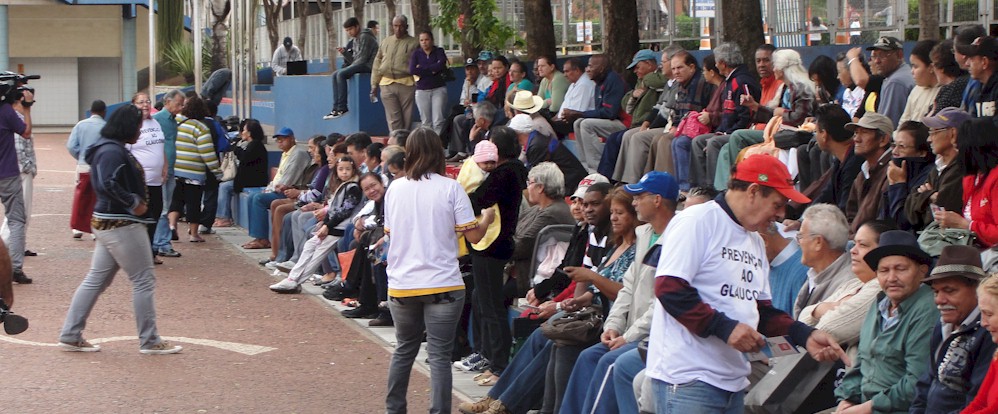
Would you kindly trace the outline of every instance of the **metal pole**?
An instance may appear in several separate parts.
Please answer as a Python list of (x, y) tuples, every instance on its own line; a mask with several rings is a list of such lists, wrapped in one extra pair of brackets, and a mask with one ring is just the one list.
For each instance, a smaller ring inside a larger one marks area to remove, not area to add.
[(194, 68), (195, 92), (200, 93), (202, 84), (203, 63), (202, 60), (203, 45), (202, 34), (201, 9), (204, 3), (197, 0), (191, 0), (192, 6), (192, 26), (194, 46)]
[(156, 42), (155, 21), (156, 17), (154, 0), (149, 0), (148, 16), (149, 38), (149, 95), (151, 100), (156, 100), (156, 91), (155, 87), (156, 81)]
[(239, 118), (238, 109), (239, 85), (241, 81), (241, 74), (239, 70), (238, 60), (239, 40), (238, 17), (241, 10), (240, 1), (235, 0), (231, 2), (229, 33), (228, 31), (230, 47), (229, 49), (230, 55), (230, 62), (229, 66), (232, 71), (232, 115)]
[(567, 49), (569, 42), (568, 42), (570, 19), (570, 14), (571, 0), (562, 0), (562, 54), (566, 56), (569, 54)]

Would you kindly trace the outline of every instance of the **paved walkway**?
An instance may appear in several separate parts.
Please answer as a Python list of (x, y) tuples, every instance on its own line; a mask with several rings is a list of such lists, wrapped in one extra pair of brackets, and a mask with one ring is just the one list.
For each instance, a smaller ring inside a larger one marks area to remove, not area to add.
[[(40, 254), (25, 260), (25, 272), (35, 280), (35, 284), (15, 286), (15, 310), (30, 319), (31, 329), (15, 337), (0, 335), (0, 388), (5, 391), (0, 413), (356, 413), (383, 412), (385, 386), (394, 333), (392, 328), (368, 328), (365, 320), (351, 321), (340, 316), (336, 306), (320, 297), (318, 289), (310, 286), (300, 295), (275, 295), (266, 288), (277, 279), (256, 263), (264, 251), (245, 251), (237, 246), (249, 239), (241, 229), (224, 229), (200, 245), (179, 241), (174, 247), (184, 255), (156, 267), (158, 324), (161, 334), (185, 347), (180, 355), (150, 356), (139, 355), (131, 306), (130, 285), (122, 273), (97, 304), (85, 333), (87, 339), (102, 343), (102, 352), (91, 354), (61, 352), (54, 346), (72, 295), (88, 268), (94, 243), (87, 237), (76, 241), (69, 236), (68, 221), (73, 189), (74, 162), (64, 149), (66, 134), (38, 134), (35, 144), (40, 170), (35, 182), (34, 206), (28, 232), (28, 248)], [(410, 412), (427, 411), (429, 383), (421, 354), (410, 387)], [(488, 390), (471, 383), (472, 374), (455, 373), (455, 402), (478, 398)]]

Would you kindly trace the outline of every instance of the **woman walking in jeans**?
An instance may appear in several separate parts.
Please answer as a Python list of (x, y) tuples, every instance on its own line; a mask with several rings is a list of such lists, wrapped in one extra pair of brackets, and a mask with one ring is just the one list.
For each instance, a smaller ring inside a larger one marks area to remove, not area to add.
[(393, 181), (385, 197), (384, 231), (390, 239), (387, 268), (389, 305), (396, 328), (397, 345), (390, 364), (386, 408), (388, 413), (407, 413), (406, 395), (412, 366), (420, 347), (422, 337), (425, 330), (431, 372), (430, 413), (449, 413), (451, 409), (452, 379), (450, 355), (464, 301), (465, 286), (458, 267), (457, 254), (457, 233), (463, 233), (469, 242), (478, 242), (494, 216), (491, 212), (484, 213), (480, 220), (476, 220), (468, 196), (457, 182), (444, 176), (445, 162), (438, 135), (428, 128), (420, 128), (412, 132), (406, 143), (406, 166), (404, 176)]
[(150, 242), (145, 225), (153, 221), (145, 217), (149, 201), (143, 168), (125, 147), (124, 144), (134, 144), (139, 137), (143, 114), (135, 105), (127, 105), (115, 111), (101, 131), (101, 137), (94, 146), (86, 151), (86, 161), (91, 167), (91, 182), (97, 198), (91, 223), (96, 240), (91, 268), (73, 297), (59, 340), (59, 346), (67, 351), (84, 352), (97, 352), (101, 346), (92, 344), (81, 338), (87, 319), (99, 296), (111, 283), (119, 268), (125, 271), (133, 285), (133, 303), (140, 343), (140, 354), (169, 354), (181, 352), (182, 348), (161, 339), (157, 333), (153, 295), (155, 284)]

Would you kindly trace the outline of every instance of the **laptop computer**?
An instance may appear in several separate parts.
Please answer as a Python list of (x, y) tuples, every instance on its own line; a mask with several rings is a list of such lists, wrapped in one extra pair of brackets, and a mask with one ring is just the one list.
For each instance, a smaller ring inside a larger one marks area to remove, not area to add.
[(307, 61), (302, 60), (300, 61), (287, 61), (287, 75), (307, 75)]

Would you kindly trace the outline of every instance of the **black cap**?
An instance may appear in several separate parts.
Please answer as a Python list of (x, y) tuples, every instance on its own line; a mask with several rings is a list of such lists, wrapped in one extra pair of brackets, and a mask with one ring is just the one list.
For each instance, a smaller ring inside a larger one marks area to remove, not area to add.
[(914, 234), (900, 230), (892, 230), (881, 234), (878, 247), (868, 252), (864, 257), (864, 261), (868, 264), (870, 268), (876, 271), (882, 258), (890, 256), (902, 256), (907, 257), (920, 264), (927, 265), (932, 262), (931, 256), (920, 247)]
[(898, 39), (894, 37), (890, 36), (882, 36), (872, 45), (866, 48), (867, 51), (877, 50), (888, 51), (901, 50), (903, 47), (902, 42)]
[(990, 36), (983, 36), (976, 39), (968, 45), (960, 45), (956, 46), (958, 52), (969, 57), (978, 56), (982, 56), (994, 60), (998, 60), (998, 39)]

